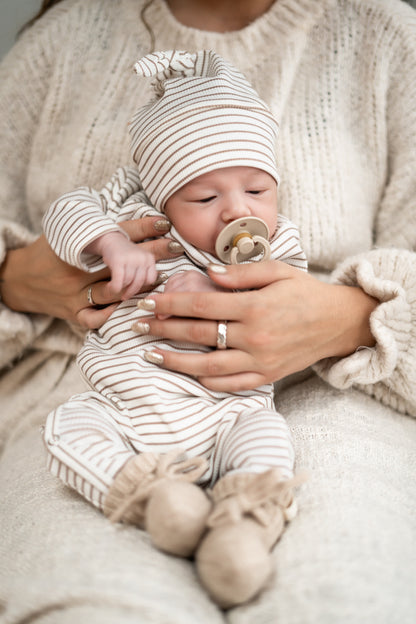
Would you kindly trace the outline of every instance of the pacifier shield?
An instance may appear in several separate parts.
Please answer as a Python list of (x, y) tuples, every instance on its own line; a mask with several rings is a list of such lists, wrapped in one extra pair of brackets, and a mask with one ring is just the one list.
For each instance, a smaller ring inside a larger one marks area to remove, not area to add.
[(220, 260), (228, 264), (235, 264), (240, 263), (260, 254), (264, 254), (261, 260), (266, 260), (270, 258), (269, 229), (266, 223), (262, 220), (256, 217), (242, 217), (228, 224), (220, 233), (217, 238), (215, 245), (216, 254)]

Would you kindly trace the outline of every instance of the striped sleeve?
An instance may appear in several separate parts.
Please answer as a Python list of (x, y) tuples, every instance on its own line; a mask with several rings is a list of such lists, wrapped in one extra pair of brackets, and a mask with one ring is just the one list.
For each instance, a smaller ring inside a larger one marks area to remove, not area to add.
[(50, 245), (58, 256), (66, 262), (82, 270), (94, 272), (105, 267), (101, 257), (96, 255), (84, 253), (85, 248), (100, 236), (110, 232), (120, 232), (127, 236), (123, 229), (117, 225), (123, 206), (130, 196), (141, 189), (138, 175), (133, 169), (119, 168), (108, 183), (100, 192), (88, 187), (81, 187), (63, 195), (52, 204), (45, 215), (43, 221), (43, 228)]

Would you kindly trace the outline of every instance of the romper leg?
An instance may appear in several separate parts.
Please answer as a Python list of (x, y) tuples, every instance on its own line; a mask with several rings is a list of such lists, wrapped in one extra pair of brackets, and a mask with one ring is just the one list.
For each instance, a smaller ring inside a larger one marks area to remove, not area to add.
[(294, 460), (295, 458), (293, 444), (289, 428), (286, 421), (281, 414), (266, 408), (255, 410), (250, 408), (244, 410), (238, 417), (223, 443), (219, 471), (220, 478), (230, 472), (263, 472), (271, 468), (280, 468), (283, 478), (289, 478), (293, 476)]
[(288, 426), (282, 415), (268, 408), (254, 409), (250, 407), (241, 412), (223, 438), (220, 468), (220, 478), (211, 491), (213, 508), (207, 520), (207, 529), (195, 553), (195, 561), (200, 581), (217, 604), (227, 609), (253, 599), (265, 587), (272, 575), (273, 567), (272, 549), (284, 530), (285, 524), (296, 514), (296, 505), (292, 488), (298, 483), (293, 477), (294, 451)]
[(102, 509), (103, 502), (116, 475), (129, 459), (137, 454), (116, 421), (117, 412), (110, 402), (96, 392), (90, 392), (74, 396), (48, 415), (45, 426), (44, 439), (48, 453), (47, 464), (50, 471), (65, 483), (73, 488), (98, 508)]

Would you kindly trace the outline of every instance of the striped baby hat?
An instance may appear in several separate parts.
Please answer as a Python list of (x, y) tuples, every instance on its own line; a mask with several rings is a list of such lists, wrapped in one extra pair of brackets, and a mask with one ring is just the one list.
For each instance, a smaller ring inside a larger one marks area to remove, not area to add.
[(211, 49), (193, 53), (182, 51), (166, 51), (152, 53), (140, 59), (134, 66), (138, 76), (154, 78), (155, 98), (135, 113), (129, 124), (132, 153), (145, 191), (154, 206), (162, 211), (166, 201), (174, 192), (193, 179), (212, 170), (229, 166), (247, 166), (256, 167), (269, 173), (279, 182), (276, 160), (275, 147), (278, 125), (269, 109), (243, 75)]

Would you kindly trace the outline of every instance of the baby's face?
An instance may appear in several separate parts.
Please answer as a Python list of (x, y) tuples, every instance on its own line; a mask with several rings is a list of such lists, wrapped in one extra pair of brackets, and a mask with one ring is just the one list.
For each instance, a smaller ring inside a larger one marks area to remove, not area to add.
[(197, 248), (215, 254), (215, 242), (221, 230), (232, 221), (242, 217), (253, 216), (262, 219), (267, 225), (272, 236), (277, 226), (277, 184), (273, 177), (265, 171), (248, 166), (237, 166), (219, 169), (199, 176), (176, 191), (165, 204), (165, 214), (182, 237)]

